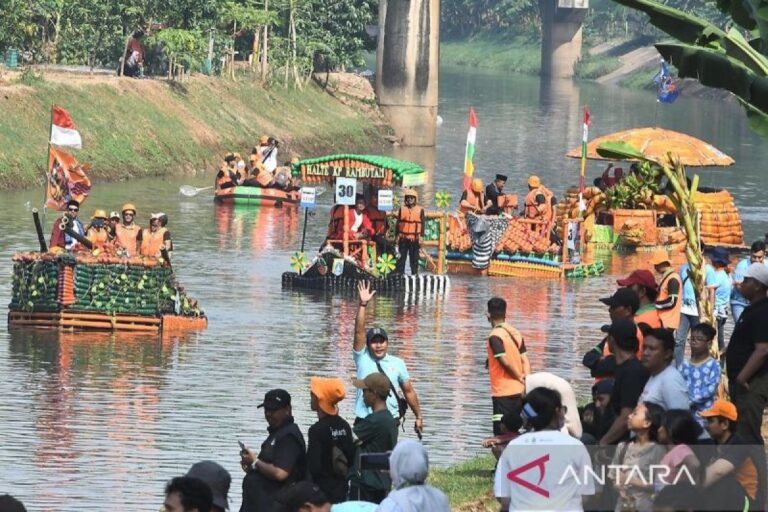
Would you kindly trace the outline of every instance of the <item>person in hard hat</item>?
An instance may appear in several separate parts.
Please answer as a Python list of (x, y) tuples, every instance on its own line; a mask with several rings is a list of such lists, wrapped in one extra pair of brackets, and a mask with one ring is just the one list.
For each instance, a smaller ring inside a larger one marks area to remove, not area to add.
[(221, 165), (215, 179), (215, 189), (218, 190), (235, 187), (238, 183), (237, 170), (237, 164), (238, 158), (234, 153), (230, 153), (225, 156), (224, 161)]
[(116, 238), (116, 228), (120, 221), (120, 214), (116, 211), (111, 211), (109, 216), (108, 223), (108, 228), (110, 236), (110, 240), (114, 241)]
[(142, 229), (136, 224), (135, 219), (137, 210), (133, 203), (127, 203), (123, 205), (121, 212), (122, 216), (122, 222), (115, 227), (116, 241), (126, 252), (129, 257), (138, 255), (142, 239)]
[(257, 154), (259, 158), (259, 162), (263, 164), (266, 169), (269, 173), (273, 173), (277, 167), (278, 163), (277, 159), (279, 142), (275, 139), (266, 135), (262, 135), (258, 141), (258, 145), (254, 147), (252, 153)]
[(486, 209), (493, 204), (487, 200), (484, 191), (484, 186), (481, 179), (473, 179), (470, 188), (464, 191), (461, 197), (459, 210), (463, 213), (470, 213), (481, 214), (485, 213)]
[(424, 208), (416, 204), (418, 196), (416, 191), (412, 189), (406, 189), (404, 192), (404, 205), (398, 210), (397, 219), (397, 237), (400, 256), (396, 266), (396, 272), (400, 273), (404, 273), (407, 258), (411, 259), (410, 260), (411, 275), (418, 275), (418, 270), (420, 246), (423, 235), (424, 237), (425, 215)]
[(93, 214), (90, 222), (86, 230), (86, 237), (95, 247), (104, 245), (108, 243), (110, 239), (108, 225), (108, 220), (106, 211), (103, 209), (96, 209)]
[(166, 228), (162, 226), (162, 221), (165, 214), (161, 213), (152, 213), (150, 219), (150, 224), (149, 228), (145, 228), (142, 233), (142, 240), (140, 248), (140, 254), (145, 257), (156, 258), (162, 257), (162, 249), (169, 251), (172, 249), (170, 235)]
[(542, 184), (539, 176), (531, 175), (527, 182), (529, 191), (525, 199), (524, 214), (525, 218), (550, 223), (553, 219), (555, 195)]

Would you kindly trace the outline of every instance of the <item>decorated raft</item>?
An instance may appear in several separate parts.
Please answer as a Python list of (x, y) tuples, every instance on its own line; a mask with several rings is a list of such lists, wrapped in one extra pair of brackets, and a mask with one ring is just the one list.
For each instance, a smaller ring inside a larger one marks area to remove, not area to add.
[(284, 206), (294, 206), (298, 205), (300, 195), (298, 191), (293, 191), (287, 192), (283, 190), (275, 188), (266, 188), (255, 186), (241, 186), (219, 189), (214, 192), (214, 201), (223, 204), (229, 204), (253, 206), (268, 206), (280, 208)]
[(154, 333), (182, 330), (203, 329), (207, 327), (207, 319), (195, 300), (188, 297), (183, 288), (176, 281), (170, 267), (150, 258), (120, 258), (112, 256), (95, 257), (87, 253), (35, 253), (19, 253), (14, 256), (12, 292), (8, 322), (11, 327), (24, 326), (59, 329), (89, 329), (113, 331), (128, 331)]

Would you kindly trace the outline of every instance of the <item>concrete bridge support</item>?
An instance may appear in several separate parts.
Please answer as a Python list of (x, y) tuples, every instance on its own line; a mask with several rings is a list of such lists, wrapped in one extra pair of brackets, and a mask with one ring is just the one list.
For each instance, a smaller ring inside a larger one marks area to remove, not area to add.
[(397, 136), (405, 146), (434, 146), (436, 142), (436, 123), (438, 96), (439, 20), (440, 0), (380, 0), (376, 80), (376, 92), (379, 106), (390, 122)]
[(574, 66), (581, 57), (582, 39), (582, 24), (587, 12), (588, 4), (586, 0), (539, 0), (540, 13), (542, 20), (542, 39), (541, 72), (542, 76), (556, 78), (571, 78), (574, 73)]

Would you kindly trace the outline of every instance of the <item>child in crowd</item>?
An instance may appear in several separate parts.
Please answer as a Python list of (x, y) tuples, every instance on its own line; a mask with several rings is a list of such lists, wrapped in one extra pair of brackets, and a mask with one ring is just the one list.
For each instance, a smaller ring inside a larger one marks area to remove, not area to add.
[(699, 482), (700, 462), (691, 448), (697, 441), (702, 429), (689, 410), (673, 409), (665, 412), (664, 417), (658, 432), (658, 441), (666, 446), (668, 450), (659, 464), (666, 467), (668, 471), (664, 472), (659, 472), (655, 490), (659, 491), (667, 485), (682, 483), (689, 483), (694, 486)]
[(710, 324), (702, 323), (692, 328), (690, 342), (691, 358), (682, 364), (681, 373), (687, 383), (689, 396), (691, 404), (691, 411), (702, 429), (706, 428), (706, 420), (701, 416), (701, 412), (710, 409), (715, 399), (721, 375), (721, 368), (719, 362), (711, 356), (710, 350), (717, 331)]
[(481, 444), (485, 448), (490, 448), (497, 461), (498, 460), (509, 442), (519, 436), (523, 423), (522, 416), (518, 413), (513, 411), (505, 414), (501, 420), (501, 428), (502, 432), (498, 435), (493, 437), (484, 439)]
[[(631, 468), (648, 468), (653, 465), (658, 465), (666, 453), (665, 447), (657, 443), (657, 434), (665, 413), (662, 407), (654, 403), (643, 402), (638, 404), (629, 416), (627, 421), (628, 427), (635, 435), (632, 440), (620, 443), (615, 451), (611, 466), (627, 466)], [(623, 510), (633, 510), (644, 511), (653, 509), (653, 499), (654, 487), (650, 473), (644, 476), (644, 481), (639, 475), (630, 473), (630, 470), (612, 469), (610, 475), (619, 496), (616, 506), (616, 512)]]

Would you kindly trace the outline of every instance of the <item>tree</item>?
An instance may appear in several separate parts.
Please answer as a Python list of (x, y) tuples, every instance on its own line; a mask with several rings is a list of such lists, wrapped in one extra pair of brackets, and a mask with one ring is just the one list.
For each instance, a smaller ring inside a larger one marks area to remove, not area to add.
[(723, 29), (703, 18), (651, 0), (613, 0), (620, 4), (649, 14), (651, 23), (680, 42), (674, 43), (663, 43), (655, 45), (660, 54), (677, 68), (680, 77), (696, 79), (704, 85), (729, 91), (736, 96), (746, 112), (750, 127), (768, 140), (768, 0), (719, 0), (717, 4), (721, 11), (727, 14), (729, 28)]

